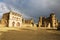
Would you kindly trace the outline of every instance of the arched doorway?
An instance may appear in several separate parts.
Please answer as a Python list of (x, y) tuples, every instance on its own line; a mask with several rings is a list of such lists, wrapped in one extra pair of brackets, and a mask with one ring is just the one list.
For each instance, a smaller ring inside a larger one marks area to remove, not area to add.
[(20, 23), (18, 21), (16, 25), (19, 26), (20, 26)]
[(15, 23), (16, 22), (12, 22), (12, 26), (14, 27)]

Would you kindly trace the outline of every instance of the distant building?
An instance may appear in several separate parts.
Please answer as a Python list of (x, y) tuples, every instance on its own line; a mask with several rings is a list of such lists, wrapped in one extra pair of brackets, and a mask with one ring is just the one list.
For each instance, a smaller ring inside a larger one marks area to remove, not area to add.
[(11, 11), (7, 13), (2, 14), (4, 15), (3, 16), (1, 20), (1, 24), (2, 24), (7, 27), (21, 27), (22, 25), (22, 15)]
[(39, 27), (48, 27), (51, 28), (49, 27), (54, 28), (58, 27), (58, 19), (57, 21), (56, 17), (54, 13), (51, 13), (49, 17), (45, 18), (47, 17), (40, 17), (38, 23)]

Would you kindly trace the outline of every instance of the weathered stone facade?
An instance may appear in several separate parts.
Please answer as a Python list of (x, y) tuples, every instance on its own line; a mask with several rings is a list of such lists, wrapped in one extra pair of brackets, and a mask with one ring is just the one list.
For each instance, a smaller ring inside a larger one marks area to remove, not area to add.
[(19, 14), (11, 11), (7, 13), (4, 13), (2, 19), (1, 20), (1, 24), (4, 24), (4, 26), (9, 27), (21, 27), (22, 25), (22, 15)]

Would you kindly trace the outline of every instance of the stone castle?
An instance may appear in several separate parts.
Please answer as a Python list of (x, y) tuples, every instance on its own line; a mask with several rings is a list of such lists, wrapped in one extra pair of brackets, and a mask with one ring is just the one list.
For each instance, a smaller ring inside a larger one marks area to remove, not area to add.
[(5, 13), (4, 13), (1, 20), (0, 21), (0, 26), (7, 27), (17, 27), (28, 26), (32, 26), (33, 22), (33, 19), (27, 20), (22, 17), (22, 15), (12, 11), (9, 12)]
[(21, 28), (22, 22), (22, 15), (19, 14), (11, 11), (10, 12), (3, 14), (1, 21), (1, 24), (5, 24), (3, 25), (7, 27), (11, 27), (14, 26), (12, 27), (20, 26)]
[(42, 27), (53, 28), (57, 28), (59, 24), (59, 23), (55, 15), (55, 13), (51, 13), (49, 17), (45, 18), (47, 17), (41, 17), (43, 16), (39, 17), (39, 19), (38, 24), (36, 24), (34, 22), (33, 18), (29, 19), (28, 20), (23, 18), (22, 15), (12, 11), (9, 12), (5, 13), (4, 13), (0, 21), (0, 26), (5, 27), (31, 27), (36, 26), (37, 28), (37, 25), (39, 26), (38, 27)]
[(49, 17), (45, 18), (47, 17), (41, 17), (43, 16), (39, 17), (38, 26), (40, 27), (44, 27), (53, 28), (57, 28), (58, 26), (58, 21), (55, 15), (55, 13), (51, 13)]

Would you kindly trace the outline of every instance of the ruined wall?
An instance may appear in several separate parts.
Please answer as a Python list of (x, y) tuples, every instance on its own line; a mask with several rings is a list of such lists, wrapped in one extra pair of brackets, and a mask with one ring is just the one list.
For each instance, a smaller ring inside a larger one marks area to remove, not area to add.
[[(55, 28), (58, 27), (58, 21), (54, 13), (51, 13), (49, 17), (46, 18), (46, 17), (41, 17), (39, 18), (38, 25), (39, 27), (49, 27), (49, 28), (52, 27), (52, 28)], [(49, 26), (51, 26), (49, 27)]]
[(33, 27), (34, 25), (34, 20), (32, 19), (23, 19), (23, 23), (22, 27)]

